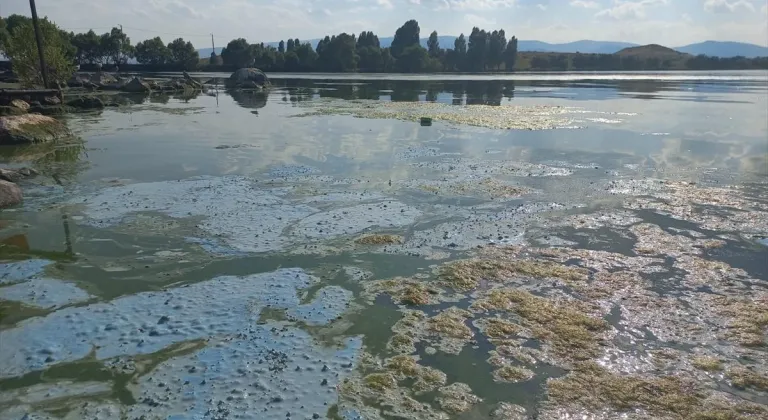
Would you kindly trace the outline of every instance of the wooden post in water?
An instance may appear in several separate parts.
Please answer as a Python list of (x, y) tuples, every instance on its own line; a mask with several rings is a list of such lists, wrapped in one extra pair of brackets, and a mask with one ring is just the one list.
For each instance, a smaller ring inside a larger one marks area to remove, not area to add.
[(48, 81), (47, 68), (45, 61), (43, 50), (42, 36), (40, 31), (37, 13), (36, 11), (35, 0), (30, 0), (30, 5), (34, 30), (39, 57), (41, 74), (43, 79), (44, 89), (49, 87)]

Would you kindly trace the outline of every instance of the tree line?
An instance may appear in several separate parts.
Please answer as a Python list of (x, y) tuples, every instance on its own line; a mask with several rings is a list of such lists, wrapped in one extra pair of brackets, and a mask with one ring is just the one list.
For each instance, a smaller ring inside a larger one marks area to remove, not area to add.
[(263, 43), (250, 44), (243, 38), (231, 40), (221, 52), (222, 64), (229, 67), (239, 67), (254, 65), (266, 71), (370, 72), (397, 72), (408, 73), (431, 72), (464, 72), (509, 71), (514, 68), (517, 57), (517, 39), (513, 36), (508, 41), (504, 30), (488, 31), (475, 27), (467, 38), (463, 33), (456, 39), (451, 49), (440, 46), (438, 33), (434, 30), (430, 35), (425, 49), (420, 42), (421, 36), (419, 24), (411, 19), (397, 30), (390, 47), (382, 47), (378, 36), (369, 30), (357, 35), (345, 33), (323, 37), (314, 49), (310, 43), (294, 39), (279, 42), (277, 48)]
[[(378, 36), (369, 30), (358, 35), (345, 33), (323, 37), (315, 48), (308, 42), (302, 42), (297, 38), (280, 41), (277, 47), (262, 43), (252, 44), (242, 37), (230, 41), (218, 57), (214, 51), (209, 59), (201, 60), (192, 43), (181, 38), (166, 44), (158, 37), (132, 44), (130, 38), (118, 27), (100, 35), (91, 31), (77, 34), (63, 30), (47, 19), (41, 19), (41, 25), (49, 71), (56, 81), (70, 76), (75, 65), (125, 65), (132, 57), (147, 70), (220, 70), (254, 66), (269, 72), (390, 72), (414, 73), (429, 72), (506, 72), (522, 69), (549, 71), (585, 70), (654, 70), (683, 69), (702, 70), (768, 68), (768, 58), (749, 59), (744, 57), (726, 58), (699, 56), (681, 60), (662, 57), (642, 57), (613, 54), (584, 54), (526, 53), (524, 63), (518, 53), (517, 37), (508, 38), (504, 30), (487, 31), (474, 26), (468, 37), (462, 34), (450, 46), (442, 46), (437, 31), (430, 33), (426, 49), (420, 44), (421, 32), (417, 20), (410, 20), (397, 29), (389, 47), (382, 47)], [(21, 79), (39, 79), (33, 31), (30, 17), (12, 15), (4, 19), (0, 18), (0, 51), (10, 58)]]

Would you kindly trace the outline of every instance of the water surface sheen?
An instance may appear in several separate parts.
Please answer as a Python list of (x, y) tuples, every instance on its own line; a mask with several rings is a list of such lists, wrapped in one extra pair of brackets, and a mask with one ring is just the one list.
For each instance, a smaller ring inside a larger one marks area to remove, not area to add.
[[(80, 140), (62, 144), (0, 149), (0, 160), (8, 166), (34, 166), (42, 175), (23, 182), (25, 205), (0, 214), (0, 418), (171, 418), (175, 419), (278, 418), (388, 419), (661, 418), (760, 418), (768, 412), (768, 72), (674, 73), (467, 75), (369, 75), (275, 74), (266, 91), (229, 91), (215, 85), (203, 93), (128, 97), (134, 104), (64, 118)], [(195, 77), (221, 79), (227, 74), (205, 73)]]

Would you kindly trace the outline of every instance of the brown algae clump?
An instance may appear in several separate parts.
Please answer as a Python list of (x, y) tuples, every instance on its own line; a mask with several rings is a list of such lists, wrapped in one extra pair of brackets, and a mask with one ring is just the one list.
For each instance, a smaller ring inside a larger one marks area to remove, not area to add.
[(390, 295), (397, 304), (408, 305), (420, 305), (435, 304), (439, 302), (439, 296), (441, 291), (430, 287), (419, 281), (411, 278), (399, 277), (389, 279), (364, 283), (365, 293), (371, 303), (376, 295), (383, 293)]
[[(432, 317), (428, 317), (423, 312), (414, 310), (403, 310), (404, 316), (392, 326), (392, 330), (398, 338), (402, 345), (396, 345), (390, 342), (393, 349), (399, 347), (402, 353), (410, 353), (415, 350), (414, 343), (421, 342), (450, 354), (458, 354), (461, 350), (473, 337), (473, 332), (466, 324), (466, 320), (473, 315), (467, 311), (453, 307), (447, 309)], [(410, 346), (406, 342), (405, 337), (413, 339)]]
[(530, 370), (522, 367), (506, 365), (501, 367), (495, 371), (493, 373), (494, 380), (498, 382), (508, 382), (513, 383), (527, 381), (534, 377), (534, 373)]
[(453, 307), (446, 310), (427, 320), (427, 329), (431, 332), (441, 336), (460, 339), (470, 339), (473, 335), (471, 329), (465, 324), (465, 320), (472, 317), (470, 312)]
[(397, 386), (397, 382), (394, 376), (390, 373), (373, 373), (366, 376), (363, 380), (366, 387), (378, 391), (384, 391), (398, 387)]
[(372, 234), (370, 235), (366, 235), (355, 239), (355, 243), (362, 245), (384, 245), (403, 244), (403, 237), (398, 235), (388, 234)]
[(768, 391), (768, 377), (756, 373), (742, 366), (740, 366), (731, 368), (726, 371), (726, 376), (730, 379), (733, 386), (739, 388), (752, 388), (761, 391)]
[(412, 389), (418, 393), (431, 391), (440, 386), (444, 385), (446, 381), (446, 374), (436, 369), (418, 364), (415, 357), (403, 355), (399, 355), (391, 358), (386, 361), (386, 368), (391, 372), (399, 379), (407, 379), (405, 378), (415, 379)]
[(413, 338), (407, 335), (401, 334), (394, 334), (389, 340), (387, 344), (387, 349), (395, 353), (408, 354), (412, 353), (416, 351)]
[(470, 387), (466, 384), (457, 382), (439, 389), (440, 396), (436, 399), (441, 408), (448, 413), (453, 414), (463, 413), (468, 410), (474, 405), (482, 401), (482, 399), (473, 394)]
[(538, 297), (524, 290), (504, 288), (492, 290), (473, 304), (471, 308), (481, 311), (511, 311), (520, 317), (523, 325), (530, 328), (536, 338), (550, 345), (555, 355), (568, 360), (586, 360), (598, 356), (600, 339), (598, 335), (610, 328), (605, 320), (588, 315), (587, 308), (583, 303), (576, 301), (564, 301), (557, 302), (546, 298)]
[(481, 281), (498, 282), (503, 282), (515, 276), (526, 276), (536, 278), (558, 278), (567, 282), (586, 281), (588, 273), (585, 269), (570, 267), (550, 261), (528, 260), (480, 259), (465, 259), (446, 264), (439, 270), (438, 277), (441, 283), (453, 289), (461, 291), (467, 291), (477, 288)]
[(499, 318), (484, 318), (478, 320), (474, 323), (488, 338), (497, 339), (506, 338), (517, 335), (524, 329), (518, 324)]
[(696, 368), (705, 371), (710, 372), (719, 371), (723, 369), (722, 362), (717, 358), (709, 356), (697, 356), (692, 359), (691, 364)]
[(768, 296), (760, 296), (753, 299), (741, 299), (725, 296), (716, 296), (713, 301), (716, 311), (730, 320), (727, 325), (728, 332), (728, 336), (740, 344), (747, 347), (763, 347), (767, 345), (766, 334), (766, 329), (768, 329)]
[(741, 401), (737, 403), (715, 398), (707, 393), (692, 380), (676, 376), (652, 377), (616, 374), (609, 371), (593, 362), (585, 362), (577, 365), (574, 370), (565, 377), (549, 380), (547, 384), (549, 402), (558, 407), (578, 407), (594, 412), (603, 412), (608, 409), (617, 412), (634, 412), (641, 410), (648, 412), (654, 418), (717, 419), (759, 418), (747, 414), (768, 414), (765, 407), (759, 405)]

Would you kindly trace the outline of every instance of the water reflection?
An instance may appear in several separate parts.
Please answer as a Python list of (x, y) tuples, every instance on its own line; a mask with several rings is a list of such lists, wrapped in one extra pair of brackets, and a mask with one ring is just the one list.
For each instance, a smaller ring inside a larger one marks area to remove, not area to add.
[(490, 105), (497, 106), (516, 97), (543, 97), (594, 100), (614, 99), (626, 95), (640, 99), (665, 99), (676, 98), (686, 100), (711, 101), (710, 95), (737, 92), (763, 92), (765, 83), (738, 81), (702, 81), (680, 80), (674, 81), (658, 79), (612, 80), (470, 80), (444, 81), (420, 80), (388, 80), (384, 79), (366, 80), (349, 79), (338, 81), (307, 78), (303, 79), (273, 79), (273, 86), (290, 91), (288, 101), (297, 102), (315, 97), (355, 100), (359, 99), (419, 102), (439, 102), (457, 105)]
[(238, 105), (244, 108), (253, 109), (257, 109), (264, 108), (267, 104), (269, 93), (265, 91), (245, 90), (238, 90), (230, 89), (225, 92), (232, 97)]

